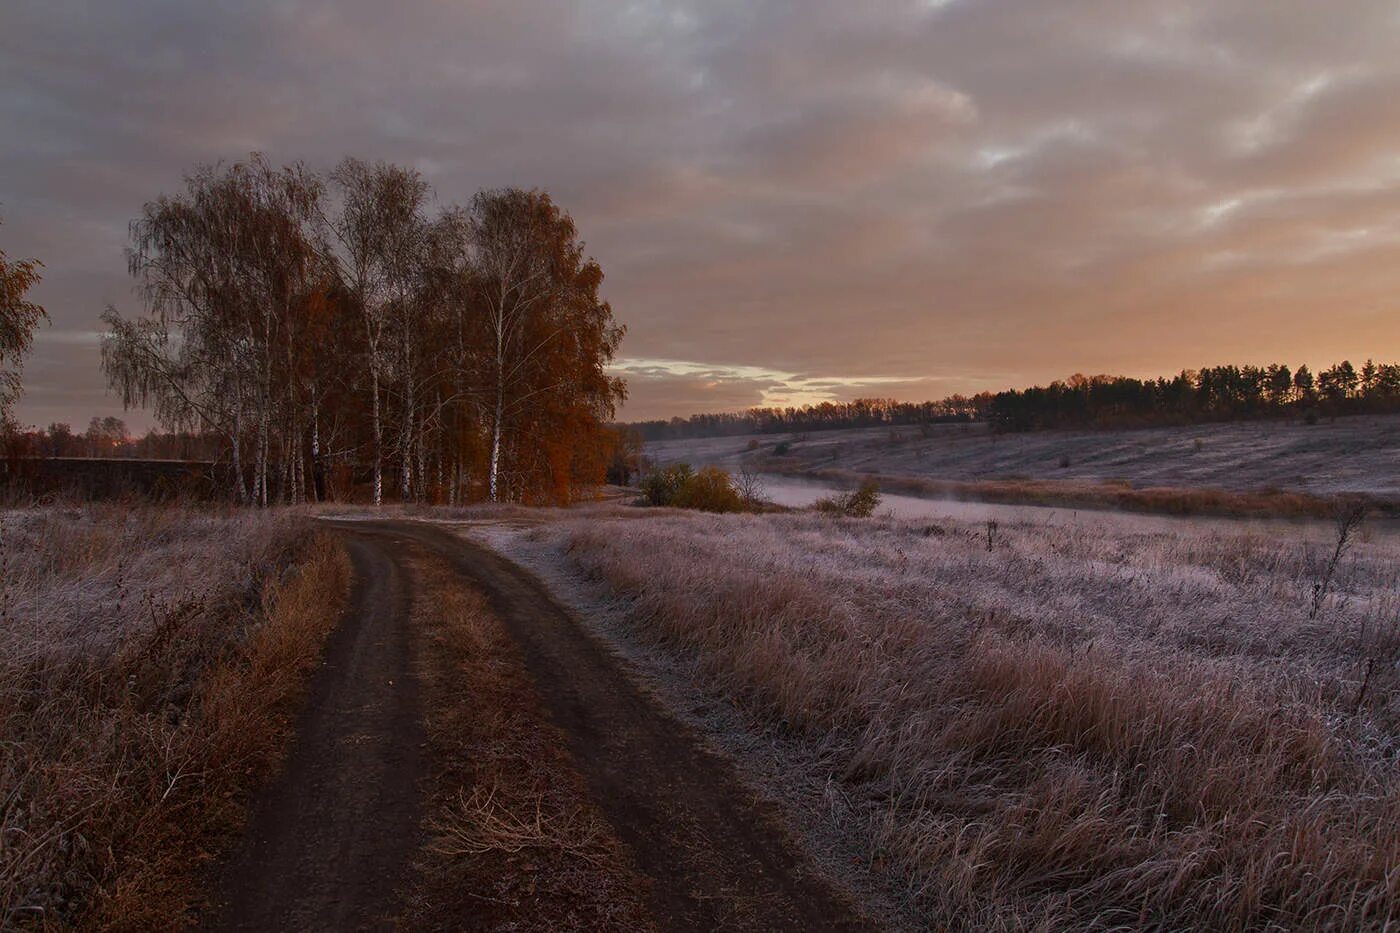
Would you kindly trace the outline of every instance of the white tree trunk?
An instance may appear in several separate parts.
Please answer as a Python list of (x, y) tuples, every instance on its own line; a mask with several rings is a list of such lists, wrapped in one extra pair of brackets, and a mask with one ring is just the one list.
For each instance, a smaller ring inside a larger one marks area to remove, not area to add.
[(499, 393), (496, 405), (489, 473), (489, 496), (491, 501), (498, 501), (498, 490), (499, 468), (502, 434), (503, 402), (503, 393)]
[(382, 457), (382, 426), (379, 393), (378, 365), (372, 361), (371, 366), (372, 392), (372, 414), (374, 445), (373, 504), (377, 507), (382, 504), (383, 488)]

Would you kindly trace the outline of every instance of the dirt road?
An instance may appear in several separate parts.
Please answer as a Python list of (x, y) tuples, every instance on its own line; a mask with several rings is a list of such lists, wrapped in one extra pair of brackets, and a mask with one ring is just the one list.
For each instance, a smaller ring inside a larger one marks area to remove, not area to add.
[(411, 665), (408, 582), (391, 548), (379, 540), (347, 539), (355, 580), (346, 616), (328, 641), (321, 668), (314, 674), (292, 753), (280, 778), (255, 804), (244, 843), (222, 875), (219, 901), (222, 907), (212, 925), (222, 930), (365, 929), (383, 926), (395, 911), (395, 893), (419, 839), (423, 733)]
[(419, 825), (422, 730), (410, 662), (412, 586), (401, 562), (406, 549), (421, 548), (444, 559), (462, 579), (479, 587), (514, 638), (549, 714), (567, 738), (568, 750), (596, 805), (649, 879), (650, 909), (662, 929), (814, 930), (863, 928), (852, 907), (811, 869), (777, 816), (745, 790), (731, 763), (713, 752), (632, 681), (617, 658), (589, 635), (531, 574), (490, 550), (427, 524), (407, 522), (341, 522), (358, 578), (348, 615), (330, 644), (285, 775), (255, 808), (248, 842), (226, 874), (220, 929), (348, 929), (385, 925), (397, 910), (396, 894), (421, 839)]

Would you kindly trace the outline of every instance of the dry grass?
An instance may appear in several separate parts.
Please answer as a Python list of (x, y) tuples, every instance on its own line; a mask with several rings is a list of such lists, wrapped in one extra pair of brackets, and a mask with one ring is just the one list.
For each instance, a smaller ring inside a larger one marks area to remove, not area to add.
[(525, 793), (522, 799), (516, 788), (503, 789), (497, 784), (475, 786), (469, 793), (462, 792), (434, 823), (436, 835), (431, 848), (434, 852), (448, 858), (514, 855), (532, 851), (561, 854), (597, 865), (604, 865), (606, 824), (593, 812), (580, 806), (561, 811), (553, 806), (546, 788), (536, 788)]
[[(988, 431), (986, 425), (957, 424), (813, 431), (799, 439), (787, 434), (648, 443), (646, 452), (663, 464), (683, 459), (697, 466), (711, 462), (732, 469), (746, 459), (773, 455), (777, 442), (789, 441), (788, 457), (802, 467), (843, 469), (882, 475), (970, 482), (1025, 479), (1089, 485), (1116, 480), (1129, 481), (1138, 488), (1215, 488), (1246, 492), (1272, 488), (1323, 496), (1346, 493), (1400, 501), (1400, 473), (1393, 469), (1400, 446), (1400, 414), (1343, 417), (1308, 426), (1304, 421), (1266, 420), (1118, 430), (1060, 430), (1005, 434)], [(746, 451), (750, 439), (761, 445), (757, 451)]]
[(426, 645), (419, 655), (434, 778), (430, 786), (430, 840), (420, 861), (408, 911), (400, 922), (404, 929), (643, 930), (652, 928), (644, 903), (646, 885), (610, 826), (592, 802), (568, 752), (566, 737), (550, 720), (514, 641), (479, 592), (464, 585), (438, 558), (420, 554), (412, 563), (418, 595), (413, 611)]
[[(577, 521), (531, 533), (626, 602), (628, 618), (649, 638), (697, 659), (701, 676), (759, 721), (824, 749), (826, 768), (861, 819), (872, 866), (898, 874), (926, 923), (986, 929), (1376, 929), (1400, 919), (1400, 699), (1395, 668), (1400, 655), (1400, 546), (1367, 540), (1348, 552), (1317, 619), (1308, 611), (1331, 546), (1249, 536), (1002, 525), (990, 552), (982, 526), (834, 520), (812, 515), (726, 516), (664, 515), (647, 522)], [(1364, 698), (1360, 687), (1369, 668), (1376, 670)]]
[(293, 518), (281, 515), (90, 505), (82, 509), (13, 511), (0, 515), (0, 784), (0, 926), (154, 929), (183, 925), (200, 902), (198, 871), (240, 816), (242, 795), (276, 766), (287, 730), (286, 719), (346, 595), (350, 568), (341, 550), (327, 539), (310, 540)]

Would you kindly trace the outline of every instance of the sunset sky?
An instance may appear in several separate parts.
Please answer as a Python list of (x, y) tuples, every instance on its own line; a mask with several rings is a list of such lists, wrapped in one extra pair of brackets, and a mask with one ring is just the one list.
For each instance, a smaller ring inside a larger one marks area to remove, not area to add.
[(345, 153), (417, 166), (446, 203), (501, 185), (543, 186), (572, 214), (607, 276), (603, 292), (629, 330), (619, 367), (632, 385), (626, 420), (861, 395), (925, 398), (1050, 380), (1078, 371), (1153, 375), (1210, 363), (1400, 358), (1400, 13), (1394, 3), (1335, 0), (788, 2), (252, 2), (225, 3), (4, 0), (0, 19), (0, 249), (47, 264), (37, 298), (53, 316), (27, 366), (20, 421), (85, 423), (92, 414), (121, 414), (98, 369), (97, 316), (107, 303), (139, 311), (123, 258), (128, 222), (195, 164), (261, 152), (328, 170)]

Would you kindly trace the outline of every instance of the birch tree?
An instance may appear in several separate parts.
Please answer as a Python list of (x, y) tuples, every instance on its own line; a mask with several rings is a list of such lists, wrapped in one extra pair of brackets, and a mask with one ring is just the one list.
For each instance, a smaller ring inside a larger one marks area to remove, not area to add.
[(461, 502), (466, 500), (567, 501), (603, 477), (610, 454), (606, 426), (625, 387), (607, 372), (623, 333), (599, 292), (603, 271), (587, 256), (572, 220), (542, 192), (511, 189), (481, 193), (466, 207), (428, 215), (429, 188), (416, 172), (399, 166), (345, 159), (325, 181), (299, 165), (276, 169), (256, 154), (245, 162), (199, 169), (188, 178), (184, 192), (150, 202), (132, 228), (129, 270), (142, 286), (145, 313), (128, 319), (109, 308), (104, 315), (103, 368), (127, 405), (150, 405), (165, 427), (219, 434), (229, 450), (236, 499), (261, 505), (323, 497), (329, 460), (341, 493), (367, 468), (374, 504), (383, 503), (385, 470), (397, 465), (399, 499)]
[[(523, 498), (532, 478), (536, 485), (544, 476), (555, 494), (568, 496), (574, 464), (559, 461), (560, 444), (570, 450), (579, 442), (595, 443), (625, 392), (622, 381), (608, 377), (605, 371), (625, 331), (612, 320), (611, 308), (598, 298), (602, 269), (586, 256), (572, 219), (544, 193), (513, 188), (479, 193), (472, 203), (470, 220), (474, 247), (475, 276), (486, 361), (485, 412), (490, 431), (488, 498)], [(502, 489), (502, 467), (507, 460), (514, 471), (511, 490)]]
[(423, 237), (423, 210), (429, 188), (416, 171), (381, 162), (369, 163), (347, 157), (335, 169), (330, 178), (339, 198), (338, 212), (328, 221), (335, 245), (334, 258), (347, 294), (360, 316), (364, 339), (364, 364), (369, 377), (373, 468), (373, 503), (380, 506), (383, 498), (384, 430), (383, 392), (386, 373), (394, 362), (387, 332), (396, 314), (403, 318), (412, 295), (416, 265), (413, 254)]

